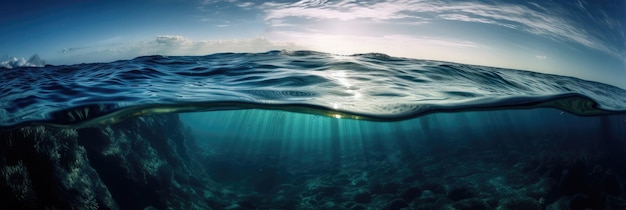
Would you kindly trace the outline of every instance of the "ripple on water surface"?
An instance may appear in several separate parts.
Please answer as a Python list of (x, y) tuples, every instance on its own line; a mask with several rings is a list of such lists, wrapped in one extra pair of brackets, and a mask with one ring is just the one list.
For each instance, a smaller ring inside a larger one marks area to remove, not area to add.
[(377, 53), (342, 56), (310, 51), (272, 51), (264, 53), (222, 53), (203, 56), (147, 56), (129, 60), (101, 63), (5, 69), (0, 70), (0, 127), (8, 127), (20, 124), (37, 123), (64, 125), (83, 125), (112, 122), (128, 117), (155, 113), (188, 111), (250, 108), (276, 109), (332, 116), (340, 115), (351, 118), (375, 120), (397, 120), (409, 118), (432, 112), (447, 111), (544, 107), (555, 107), (580, 115), (603, 114), (626, 111), (626, 91), (610, 85), (568, 77), (515, 70), (417, 59), (396, 58)]

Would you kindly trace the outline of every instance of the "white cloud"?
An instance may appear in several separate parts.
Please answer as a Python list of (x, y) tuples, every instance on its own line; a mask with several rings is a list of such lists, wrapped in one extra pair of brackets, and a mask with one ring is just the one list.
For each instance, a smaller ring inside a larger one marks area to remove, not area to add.
[(410, 17), (401, 13), (402, 11), (406, 10), (406, 6), (411, 6), (400, 1), (390, 2), (381, 2), (368, 5), (359, 4), (351, 0), (346, 0), (333, 3), (329, 3), (326, 1), (301, 1), (293, 4), (277, 3), (265, 3), (263, 7), (266, 13), (265, 20), (279, 19), (289, 17), (316, 18), (347, 20), (351, 20), (363, 18), (378, 19), (383, 20), (396, 19)]
[(247, 8), (251, 7), (255, 5), (253, 2), (245, 2), (237, 4), (238, 7)]
[(76, 63), (107, 62), (122, 59), (131, 59), (135, 57), (149, 55), (178, 55), (182, 56), (197, 55), (204, 55), (221, 52), (264, 52), (272, 50), (291, 50), (299, 48), (295, 44), (287, 42), (273, 42), (261, 37), (248, 39), (216, 40), (208, 41), (195, 41), (183, 36), (177, 35), (160, 35), (149, 41), (122, 44), (120, 45), (109, 45), (74, 48), (74, 50), (58, 54), (56, 58), (49, 59), (51, 64), (71, 64)]
[(480, 46), (474, 42), (468, 41), (448, 39), (437, 38), (433, 37), (418, 37), (403, 35), (389, 35), (383, 37), (389, 39), (398, 40), (402, 42), (408, 42), (431, 46), (447, 47), (454, 48), (484, 48), (484, 46)]
[(28, 59), (22, 58), (10, 57), (12, 58), (6, 57), (0, 58), (0, 68), (8, 68), (8, 69), (20, 67), (41, 67), (45, 66), (45, 61), (41, 59), (40, 58), (37, 54), (35, 54)]
[(280, 40), (290, 40), (301, 45), (298, 49), (321, 51), (329, 53), (346, 55), (360, 53), (368, 53), (372, 52), (388, 54), (392, 56), (421, 58), (422, 59), (443, 60), (459, 62), (472, 63), (484, 60), (480, 58), (481, 53), (475, 53), (469, 54), (470, 51), (487, 51), (490, 49), (470, 41), (423, 36), (419, 37), (398, 34), (398, 35), (373, 36), (363, 35), (335, 35), (323, 33), (309, 32), (281, 31), (273, 33), (275, 39)]
[[(545, 37), (562, 42), (573, 42), (608, 54), (619, 59), (626, 60), (626, 54), (623, 50), (624, 46), (617, 47), (599, 35), (582, 26), (576, 21), (567, 17), (577, 16), (568, 10), (555, 6), (549, 8), (533, 3), (527, 6), (518, 4), (471, 2), (452, 2), (437, 0), (433, 1), (415, 0), (394, 0), (378, 2), (374, 1), (367, 1), (341, 0), (332, 2), (317, 0), (305, 0), (294, 3), (266, 3), (261, 6), (265, 13), (265, 20), (271, 26), (278, 26), (291, 25), (296, 19), (315, 20), (324, 20), (333, 19), (344, 21), (363, 19), (376, 22), (407, 23), (418, 21), (422, 23), (430, 21), (445, 20), (472, 22), (496, 25), (518, 30)], [(596, 21), (609, 28), (618, 28), (622, 38), (624, 37), (623, 29), (608, 17), (604, 17), (601, 21)], [(585, 7), (581, 3), (580, 7)]]
[[(139, 47), (146, 50), (144, 50), (146, 54), (174, 55), (202, 55), (219, 52), (262, 52), (272, 50), (279, 50), (293, 47), (293, 44), (285, 43), (271, 42), (262, 37), (258, 37), (250, 39), (236, 40), (225, 40), (203, 41), (194, 41), (182, 36), (158, 36), (155, 41), (156, 45), (152, 42), (143, 43)], [(163, 37), (166, 37), (165, 42)]]
[(157, 44), (164, 45), (179, 45), (192, 42), (189, 39), (183, 36), (177, 35), (160, 35), (156, 37), (155, 41)]
[(546, 57), (548, 56), (543, 55), (536, 55), (535, 58), (543, 60), (548, 58)]
[(468, 22), (473, 22), (489, 24), (493, 24), (503, 26), (509, 28), (516, 29), (517, 27), (516, 25), (512, 24), (508, 24), (499, 22), (491, 19), (485, 18), (469, 17), (471, 16), (460, 14), (442, 14), (437, 16), (441, 18), (448, 20), (452, 20)]

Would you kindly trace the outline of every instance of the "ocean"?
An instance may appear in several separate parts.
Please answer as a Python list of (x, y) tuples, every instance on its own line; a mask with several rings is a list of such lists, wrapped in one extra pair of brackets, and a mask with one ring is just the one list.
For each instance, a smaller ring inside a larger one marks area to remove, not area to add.
[(271, 51), (263, 53), (221, 53), (202, 56), (147, 56), (111, 62), (53, 66), (0, 68), (0, 202), (13, 209), (478, 209), (626, 209), (626, 90), (606, 84), (570, 77), (518, 70), (427, 60), (394, 57), (379, 53), (339, 55), (310, 51)]

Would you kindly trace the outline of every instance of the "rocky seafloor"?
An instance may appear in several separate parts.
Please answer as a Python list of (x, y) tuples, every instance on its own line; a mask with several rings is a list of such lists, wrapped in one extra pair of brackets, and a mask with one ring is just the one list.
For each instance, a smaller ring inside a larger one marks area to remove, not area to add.
[(336, 162), (303, 152), (298, 157), (281, 155), (275, 152), (278, 143), (273, 141), (255, 142), (255, 151), (238, 150), (231, 146), (247, 142), (196, 140), (174, 114), (135, 118), (113, 125), (94, 128), (64, 129), (41, 126), (28, 126), (0, 132), (0, 204), (3, 209), (469, 209), (626, 209), (626, 172), (621, 152), (606, 148), (606, 142), (580, 139), (568, 139), (548, 135), (523, 141), (485, 141), (469, 144), (457, 144), (453, 142), (436, 142), (417, 147), (404, 144), (399, 141), (392, 143), (384, 140), (373, 142), (359, 154), (343, 153), (333, 158)]

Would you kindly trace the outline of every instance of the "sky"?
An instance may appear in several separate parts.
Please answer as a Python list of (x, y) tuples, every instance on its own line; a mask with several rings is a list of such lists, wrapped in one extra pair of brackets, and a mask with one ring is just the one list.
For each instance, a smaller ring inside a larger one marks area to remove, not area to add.
[(27, 58), (36, 53), (49, 64), (54, 65), (110, 61), (146, 55), (202, 55), (220, 52), (262, 52), (270, 50), (312, 50), (340, 54), (349, 54), (375, 52), (394, 56), (455, 62), (527, 70), (575, 77), (615, 85), (626, 90), (626, 0), (507, 1), (487, 0), (454, 1), (440, 0), (368, 0), (364, 1), (350, 0), (255, 1), (235, 0), (66, 0), (55, 1), (35, 0), (4, 0), (0, 9), (0, 58)]

